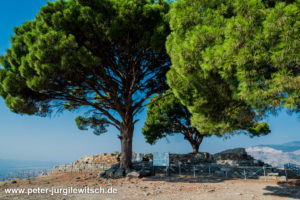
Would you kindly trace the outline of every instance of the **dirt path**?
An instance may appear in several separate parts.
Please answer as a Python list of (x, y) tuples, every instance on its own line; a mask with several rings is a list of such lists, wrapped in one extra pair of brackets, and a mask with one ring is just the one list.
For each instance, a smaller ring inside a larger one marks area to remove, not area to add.
[[(131, 179), (127, 178), (119, 179), (103, 179), (97, 180), (96, 175), (90, 174), (75, 174), (55, 174), (22, 180), (16, 180), (16, 183), (10, 181), (4, 182), (0, 182), (0, 200), (12, 200), (16, 199), (21, 200), (27, 199), (32, 200), (38, 199), (53, 200), (97, 200), (101, 199), (110, 200), (139, 200), (143, 199), (174, 200), (219, 200), (259, 200), (296, 199), (300, 199), (300, 188), (299, 183), (294, 185), (290, 184), (282, 183), (275, 181), (253, 180), (223, 180), (219, 178), (196, 178), (198, 179), (188, 178), (184, 179), (180, 178), (163, 178), (155, 177), (139, 179)], [(51, 194), (51, 190), (56, 192), (60, 189), (65, 189), (65, 192), (73, 191), (77, 189), (85, 189), (90, 190), (101, 189), (102, 194), (73, 194), (63, 195), (64, 190), (59, 194)], [(7, 194), (4, 189), (25, 189), (24, 194)], [(47, 194), (26, 194), (29, 190), (33, 193), (33, 189), (38, 190), (48, 189)]]

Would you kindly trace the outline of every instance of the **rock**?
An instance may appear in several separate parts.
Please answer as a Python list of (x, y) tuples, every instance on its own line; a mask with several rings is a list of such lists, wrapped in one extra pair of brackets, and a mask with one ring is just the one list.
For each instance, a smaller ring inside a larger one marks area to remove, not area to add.
[(216, 160), (217, 165), (218, 164), (225, 165), (234, 166), (238, 166), (239, 162), (238, 164), (238, 160)]
[(148, 192), (144, 192), (145, 197), (146, 196), (149, 196), (151, 194)]
[(231, 149), (223, 151), (219, 153), (213, 155), (215, 160), (242, 160), (249, 159), (246, 150), (243, 148), (234, 148), (236, 149)]
[(127, 174), (131, 172), (131, 170), (129, 169), (125, 169), (125, 174)]
[(152, 175), (152, 172), (149, 170), (144, 170), (140, 171), (140, 176), (143, 177), (147, 177)]
[(127, 174), (128, 177), (133, 178), (140, 178), (145, 177), (153, 175), (152, 174), (150, 170), (143, 170), (139, 171), (133, 171)]
[(16, 180), (12, 180), (11, 183), (14, 184), (18, 182)]
[(136, 171), (133, 171), (129, 173), (128, 172), (127, 177), (134, 178), (140, 178), (140, 173)]
[(105, 177), (106, 173), (107, 172), (103, 171), (99, 173), (98, 176), (100, 178), (101, 178)]
[(106, 173), (106, 177), (114, 177), (115, 169), (113, 168), (110, 169), (105, 172)]
[(111, 167), (111, 169), (117, 170), (118, 169), (120, 165), (118, 164), (113, 164)]
[(124, 177), (125, 175), (125, 169), (120, 168), (116, 170), (115, 173), (115, 177)]

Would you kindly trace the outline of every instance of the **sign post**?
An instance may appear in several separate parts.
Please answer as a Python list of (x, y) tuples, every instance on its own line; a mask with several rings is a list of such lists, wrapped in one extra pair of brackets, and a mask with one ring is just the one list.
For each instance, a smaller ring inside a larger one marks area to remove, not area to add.
[(170, 163), (169, 157), (169, 153), (163, 152), (156, 152), (154, 153), (153, 154), (153, 173), (155, 176), (155, 166), (166, 167), (166, 174), (169, 175), (169, 169), (168, 171)]

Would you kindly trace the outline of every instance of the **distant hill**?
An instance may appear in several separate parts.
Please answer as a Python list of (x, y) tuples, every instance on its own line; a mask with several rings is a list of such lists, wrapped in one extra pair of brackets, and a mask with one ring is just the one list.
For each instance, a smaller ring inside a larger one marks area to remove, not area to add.
[(261, 160), (264, 162), (276, 167), (283, 167), (283, 165), (287, 163), (291, 163), (300, 165), (300, 141), (296, 141), (288, 143), (287, 143), (280, 145), (259, 145), (252, 147), (246, 149), (247, 153), (254, 157), (256, 159)]
[(299, 150), (300, 150), (300, 141), (293, 141), (295, 142), (291, 142), (280, 145), (259, 145), (256, 147), (269, 147), (277, 150), (281, 150), (283, 152), (293, 152)]

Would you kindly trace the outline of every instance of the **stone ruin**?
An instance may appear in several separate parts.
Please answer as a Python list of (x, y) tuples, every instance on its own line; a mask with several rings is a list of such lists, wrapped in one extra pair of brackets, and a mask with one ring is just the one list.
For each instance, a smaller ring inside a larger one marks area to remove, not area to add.
[[(121, 157), (121, 153), (117, 152), (113, 153), (103, 153), (89, 156), (85, 156), (74, 162), (68, 165), (64, 165), (56, 166), (52, 169), (51, 173), (72, 172), (84, 172), (99, 171), (103, 171), (109, 169), (113, 166), (117, 165), (119, 162)], [(150, 154), (133, 153), (132, 157), (132, 161), (135, 162), (145, 161), (147, 160), (149, 161), (151, 156), (151, 162), (152, 160), (152, 155)]]
[(217, 165), (228, 166), (263, 166), (264, 164), (262, 161), (256, 160), (251, 156), (247, 154), (247, 153), (244, 148), (236, 148), (238, 149), (233, 149), (214, 154), (206, 153), (206, 152), (187, 154), (170, 154), (170, 165), (203, 165), (203, 164), (215, 166)]
[[(153, 154), (133, 153), (132, 158), (134, 171), (139, 172), (136, 176), (140, 177), (143, 176), (153, 175), (153, 172), (159, 173), (186, 175), (211, 175), (242, 178), (246, 176), (256, 178), (260, 176), (265, 176), (266, 174), (277, 173), (276, 169), (266, 164), (259, 160), (255, 160), (252, 156), (248, 155), (244, 148), (238, 148), (219, 152), (221, 153), (212, 154), (204, 152), (185, 154), (169, 154), (170, 163), (170, 167), (153, 167)], [(121, 155), (118, 151), (114, 153), (104, 153), (91, 156), (86, 156), (69, 165), (61, 166), (57, 166), (53, 168), (52, 173), (69, 172), (99, 172), (100, 176), (105, 177), (114, 177), (122, 176), (130, 172), (117, 172)]]

